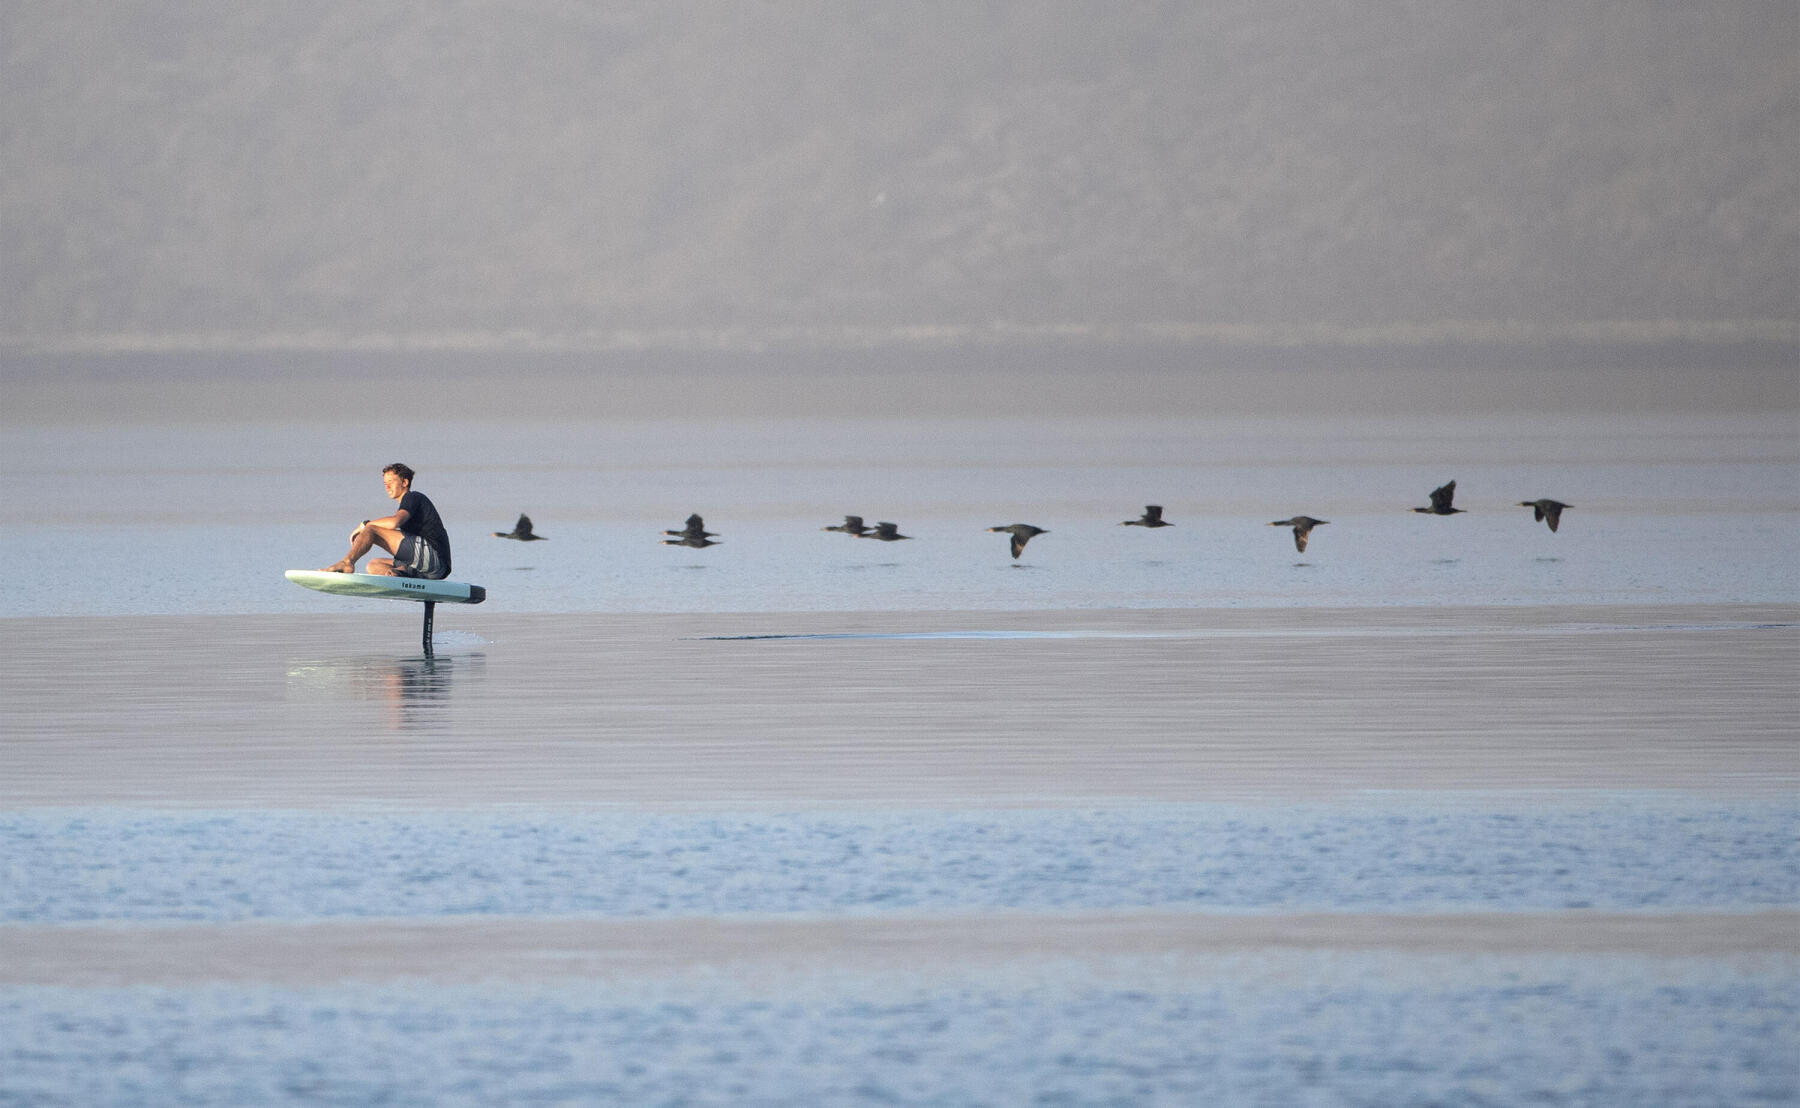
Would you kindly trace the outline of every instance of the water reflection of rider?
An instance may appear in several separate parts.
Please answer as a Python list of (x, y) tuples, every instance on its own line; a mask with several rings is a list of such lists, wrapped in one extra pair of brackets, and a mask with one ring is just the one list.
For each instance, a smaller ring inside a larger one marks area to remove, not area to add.
[[(390, 728), (397, 730), (413, 729), (433, 722), (449, 700), (457, 662), (454, 657), (428, 657), (395, 659), (378, 674), (377, 684), (381, 697), (388, 706)], [(478, 656), (463, 661), (480, 661)]]
[(290, 663), (288, 678), (291, 693), (331, 701), (379, 702), (386, 731), (404, 731), (442, 726), (447, 720), (453, 684), (480, 675), (486, 659), (480, 654), (400, 658), (384, 657), (354, 657)]

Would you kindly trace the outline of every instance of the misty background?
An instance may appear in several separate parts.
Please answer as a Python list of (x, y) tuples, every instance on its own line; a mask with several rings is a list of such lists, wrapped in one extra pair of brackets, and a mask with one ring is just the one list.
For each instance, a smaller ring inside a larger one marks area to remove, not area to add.
[(1579, 363), (1592, 348), (1610, 365), (1707, 360), (1764, 367), (1750, 404), (1788, 396), (1800, 333), (1800, 4), (1769, 2), (1225, 2), (675, 3), (116, 0), (0, 7), (0, 381), (28, 408), (46, 380), (353, 373), (434, 351), (446, 376), (472, 380), (512, 371), (657, 377), (656, 352), (745, 355), (705, 373), (761, 372), (814, 359), (813, 380), (849, 352), (977, 356), (1029, 380), (1032, 365), (1258, 363), (1297, 350), (1388, 350), (1524, 349), (1544, 367)]

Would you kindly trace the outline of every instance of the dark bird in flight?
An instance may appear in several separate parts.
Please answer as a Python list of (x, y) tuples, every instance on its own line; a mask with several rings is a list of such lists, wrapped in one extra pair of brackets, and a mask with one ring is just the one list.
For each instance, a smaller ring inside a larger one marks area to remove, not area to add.
[(860, 537), (865, 535), (868, 531), (861, 516), (845, 515), (843, 524), (823, 527), (822, 530), (827, 531), (841, 532)]
[(678, 536), (674, 539), (661, 540), (663, 545), (676, 545), (700, 548), (718, 544), (710, 541), (717, 533), (705, 531), (702, 517), (698, 514), (692, 514), (687, 518), (685, 528), (679, 531), (671, 530), (663, 531), (665, 535)]
[(692, 514), (686, 519), (684, 530), (665, 530), (662, 534), (686, 538), (704, 538), (715, 537), (716, 533), (705, 531), (702, 517), (698, 514)]
[(1011, 525), (989, 527), (987, 531), (1007, 533), (1011, 536), (1010, 545), (1012, 557), (1017, 560), (1029, 540), (1034, 536), (1049, 532), (1044, 529), (1028, 524), (1016, 523)]
[(1122, 521), (1121, 525), (1138, 526), (1149, 528), (1158, 528), (1174, 525), (1162, 519), (1163, 508), (1159, 505), (1146, 505), (1143, 516), (1135, 520)]
[(1553, 499), (1546, 498), (1527, 502), (1519, 502), (1519, 506), (1534, 508), (1534, 520), (1546, 522), (1552, 532), (1556, 531), (1559, 524), (1561, 511), (1572, 506)]
[(533, 531), (533, 526), (529, 516), (521, 513), (512, 532), (508, 533), (498, 532), (493, 532), (494, 537), (527, 542), (532, 541), (544, 541), (546, 537), (537, 535)]
[(1330, 522), (1303, 515), (1299, 515), (1290, 519), (1270, 522), (1269, 526), (1291, 526), (1297, 551), (1304, 553), (1307, 545), (1310, 531), (1316, 526), (1326, 524)]
[(906, 536), (898, 533), (897, 524), (890, 522), (879, 522), (873, 532), (865, 532), (858, 536), (887, 542), (910, 539), (912, 536)]
[(1416, 513), (1440, 515), (1448, 515), (1465, 511), (1451, 506), (1457, 482), (1453, 480), (1436, 489), (1430, 495), (1431, 503), (1429, 507), (1416, 507), (1410, 510)]

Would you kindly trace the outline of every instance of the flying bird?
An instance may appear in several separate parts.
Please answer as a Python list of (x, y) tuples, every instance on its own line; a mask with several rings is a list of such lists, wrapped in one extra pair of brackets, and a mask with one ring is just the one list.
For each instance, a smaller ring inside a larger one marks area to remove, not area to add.
[(663, 534), (677, 537), (673, 539), (663, 539), (661, 544), (693, 547), (698, 549), (717, 544), (710, 540), (717, 534), (705, 530), (702, 517), (698, 514), (692, 514), (687, 518), (684, 530), (665, 530)]
[(1572, 506), (1553, 499), (1546, 498), (1527, 502), (1519, 502), (1519, 506), (1534, 508), (1534, 520), (1546, 522), (1552, 532), (1556, 531), (1559, 524), (1561, 511)]
[(716, 533), (705, 531), (702, 517), (698, 514), (691, 514), (685, 522), (685, 527), (681, 530), (665, 530), (662, 534), (686, 538), (702, 538), (715, 537)]
[(1135, 520), (1122, 521), (1121, 525), (1138, 526), (1149, 528), (1158, 528), (1174, 525), (1162, 519), (1163, 508), (1159, 505), (1146, 505), (1143, 516)]
[(1007, 533), (1011, 535), (1010, 546), (1013, 559), (1017, 560), (1029, 540), (1037, 535), (1049, 532), (1036, 526), (1020, 523), (1010, 525), (989, 527), (987, 531)]
[(1416, 507), (1410, 510), (1416, 513), (1440, 515), (1448, 515), (1465, 511), (1451, 506), (1457, 482), (1453, 480), (1436, 489), (1430, 495), (1431, 503), (1429, 507)]
[(866, 535), (869, 529), (865, 525), (862, 517), (853, 515), (845, 515), (843, 524), (823, 527), (823, 531), (841, 532), (860, 537)]
[(1289, 519), (1271, 522), (1269, 526), (1291, 526), (1297, 551), (1304, 553), (1307, 545), (1310, 531), (1316, 526), (1330, 522), (1302, 515)]
[(533, 525), (528, 515), (520, 514), (512, 532), (493, 532), (494, 537), (527, 542), (532, 541), (545, 541), (545, 537), (537, 535), (533, 532)]
[(906, 536), (898, 533), (897, 524), (890, 522), (879, 522), (873, 532), (863, 532), (859, 537), (875, 539), (886, 542), (911, 539), (911, 536)]

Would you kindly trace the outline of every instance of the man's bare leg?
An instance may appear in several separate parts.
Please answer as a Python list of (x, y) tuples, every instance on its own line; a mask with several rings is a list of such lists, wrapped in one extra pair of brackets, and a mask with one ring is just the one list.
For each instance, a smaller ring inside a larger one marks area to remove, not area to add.
[[(324, 572), (354, 573), (357, 561), (378, 545), (391, 554), (404, 536), (396, 530), (365, 525), (360, 527), (352, 534), (349, 552), (343, 558), (322, 570)], [(392, 559), (375, 559), (368, 565), (366, 572), (377, 575), (392, 575)]]

